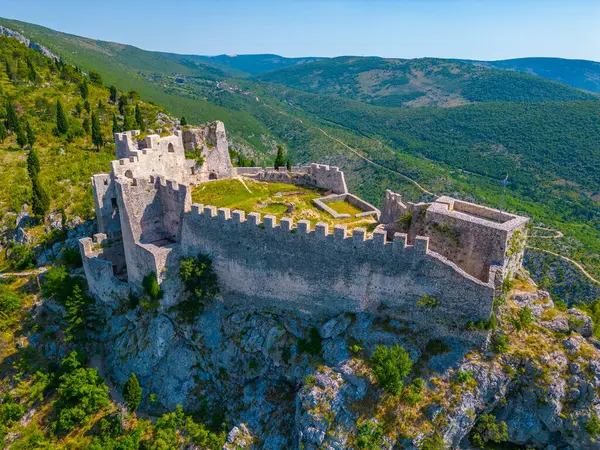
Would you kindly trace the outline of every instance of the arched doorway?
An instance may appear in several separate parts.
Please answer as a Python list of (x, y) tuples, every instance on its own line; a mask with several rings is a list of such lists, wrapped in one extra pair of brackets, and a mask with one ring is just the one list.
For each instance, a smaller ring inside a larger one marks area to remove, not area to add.
[(215, 172), (211, 172), (209, 175), (209, 180), (217, 180), (218, 178), (217, 174)]
[(173, 153), (175, 151), (174, 148), (173, 144), (171, 143), (169, 143), (168, 146), (168, 152)]

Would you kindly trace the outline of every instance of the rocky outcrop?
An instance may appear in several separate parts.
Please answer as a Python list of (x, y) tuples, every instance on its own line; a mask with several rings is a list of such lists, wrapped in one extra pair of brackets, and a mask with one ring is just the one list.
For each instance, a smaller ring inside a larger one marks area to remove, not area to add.
[[(193, 322), (181, 320), (174, 310), (145, 311), (141, 306), (131, 310), (120, 304), (108, 315), (102, 336), (106, 349), (106, 366), (117, 386), (122, 386), (133, 371), (146, 392), (141, 408), (150, 413), (160, 413), (181, 404), (187, 409), (207, 412), (206, 419), (221, 411), (230, 426), (225, 449), (342, 449), (357, 448), (358, 435), (380, 448), (419, 448), (426, 439), (436, 436), (455, 448), (469, 448), (469, 434), (484, 412), (507, 424), (509, 442), (531, 448), (596, 448), (584, 425), (600, 413), (600, 353), (594, 346), (594, 338), (590, 338), (591, 320), (579, 310), (558, 311), (544, 292), (519, 290), (499, 311), (498, 324), (509, 334), (510, 348), (500, 355), (491, 349), (476, 349), (456, 338), (431, 341), (410, 331), (404, 324), (363, 314), (342, 314), (318, 323), (300, 314), (259, 313), (226, 306), (216, 299)], [(411, 387), (396, 399), (384, 394), (373, 378), (367, 358), (378, 344), (391, 345), (398, 342), (410, 353), (415, 365), (411, 378), (422, 377), (425, 386), (413, 400), (407, 400)], [(522, 308), (531, 308), (536, 322), (521, 331), (511, 330), (511, 318)]]
[(37, 51), (44, 56), (51, 58), (55, 61), (59, 61), (61, 58), (49, 50), (49, 49), (42, 45), (32, 41), (21, 34), (17, 32), (3, 26), (0, 26), (0, 35), (2, 35), (15, 38), (20, 42), (24, 44), (28, 47)]

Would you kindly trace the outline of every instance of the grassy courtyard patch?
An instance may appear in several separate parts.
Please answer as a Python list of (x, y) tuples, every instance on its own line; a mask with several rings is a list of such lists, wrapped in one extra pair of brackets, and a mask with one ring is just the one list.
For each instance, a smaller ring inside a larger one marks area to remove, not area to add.
[[(295, 186), (290, 184), (261, 182), (248, 179), (227, 179), (204, 183), (192, 189), (192, 199), (194, 203), (243, 210), (247, 214), (251, 212), (258, 212), (264, 215), (273, 215), (280, 219), (284, 217), (292, 218), (296, 222), (300, 220), (309, 220), (313, 226), (318, 222), (328, 223), (331, 227), (336, 224), (346, 224), (348, 228), (361, 227), (367, 227), (375, 222), (373, 218), (369, 217), (358, 219), (354, 217), (343, 219), (335, 219), (329, 214), (316, 208), (312, 201), (325, 195), (324, 190), (303, 186)], [(353, 207), (345, 202), (334, 202), (344, 204)], [(361, 211), (356, 209), (355, 214)]]
[(335, 211), (340, 214), (348, 214), (354, 217), (355, 215), (364, 212), (355, 206), (344, 200), (338, 200), (340, 201), (327, 202), (327, 205)]

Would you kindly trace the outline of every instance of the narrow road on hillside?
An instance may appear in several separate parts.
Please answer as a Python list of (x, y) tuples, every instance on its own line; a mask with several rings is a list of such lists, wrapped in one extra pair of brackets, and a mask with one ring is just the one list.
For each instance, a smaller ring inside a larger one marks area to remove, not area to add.
[(0, 278), (6, 278), (14, 276), (17, 277), (24, 277), (34, 275), (38, 275), (43, 273), (49, 270), (50, 266), (44, 266), (39, 268), (30, 270), (29, 271), (15, 272), (4, 272), (0, 273)]
[(317, 130), (330, 139), (336, 142), (344, 147), (366, 162), (403, 178), (415, 185), (419, 189), (424, 193), (435, 196), (436, 195), (425, 188), (415, 180), (402, 173), (389, 168), (371, 160), (363, 155), (358, 151), (336, 137), (329, 135), (326, 131), (319, 127), (306, 125), (302, 120), (263, 102), (261, 102), (263, 106), (267, 107), (278, 113), (289, 117), (295, 120), (309, 128), (315, 129)]
[(531, 246), (527, 246), (527, 248), (538, 251), (550, 254), (558, 257), (571, 263), (577, 267), (585, 276), (593, 282), (600, 284), (600, 282), (587, 272), (583, 266), (579, 263), (570, 258), (551, 251)]

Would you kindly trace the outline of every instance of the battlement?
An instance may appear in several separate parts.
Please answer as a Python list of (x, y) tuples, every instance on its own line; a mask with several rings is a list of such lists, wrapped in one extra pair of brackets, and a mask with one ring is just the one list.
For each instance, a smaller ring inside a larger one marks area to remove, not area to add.
[[(335, 225), (331, 231), (328, 223), (317, 222), (313, 230), (309, 220), (301, 220), (296, 223), (290, 218), (281, 218), (278, 224), (276, 217), (271, 215), (262, 215), (257, 212), (249, 213), (247, 217), (244, 211), (199, 204), (191, 204), (190, 219), (199, 223), (210, 223), (211, 228), (218, 227), (229, 230), (233, 233), (253, 232), (258, 230), (265, 233), (264, 240), (270, 240), (276, 234), (289, 238), (301, 237), (318, 241), (318, 246), (328, 242), (334, 245), (347, 246), (367, 257), (371, 253), (379, 258), (383, 255), (387, 255), (391, 258), (404, 258), (431, 257), (449, 266), (459, 274), (478, 284), (493, 287), (493, 282), (497, 267), (491, 267), (489, 281), (484, 282), (470, 275), (449, 260), (429, 249), (429, 237), (417, 236), (412, 245), (408, 244), (407, 233), (395, 233), (392, 240), (388, 240), (387, 233), (383, 230), (374, 230), (370, 235), (365, 228), (353, 228), (350, 233), (346, 225)], [(231, 228), (232, 223), (236, 228)]]

